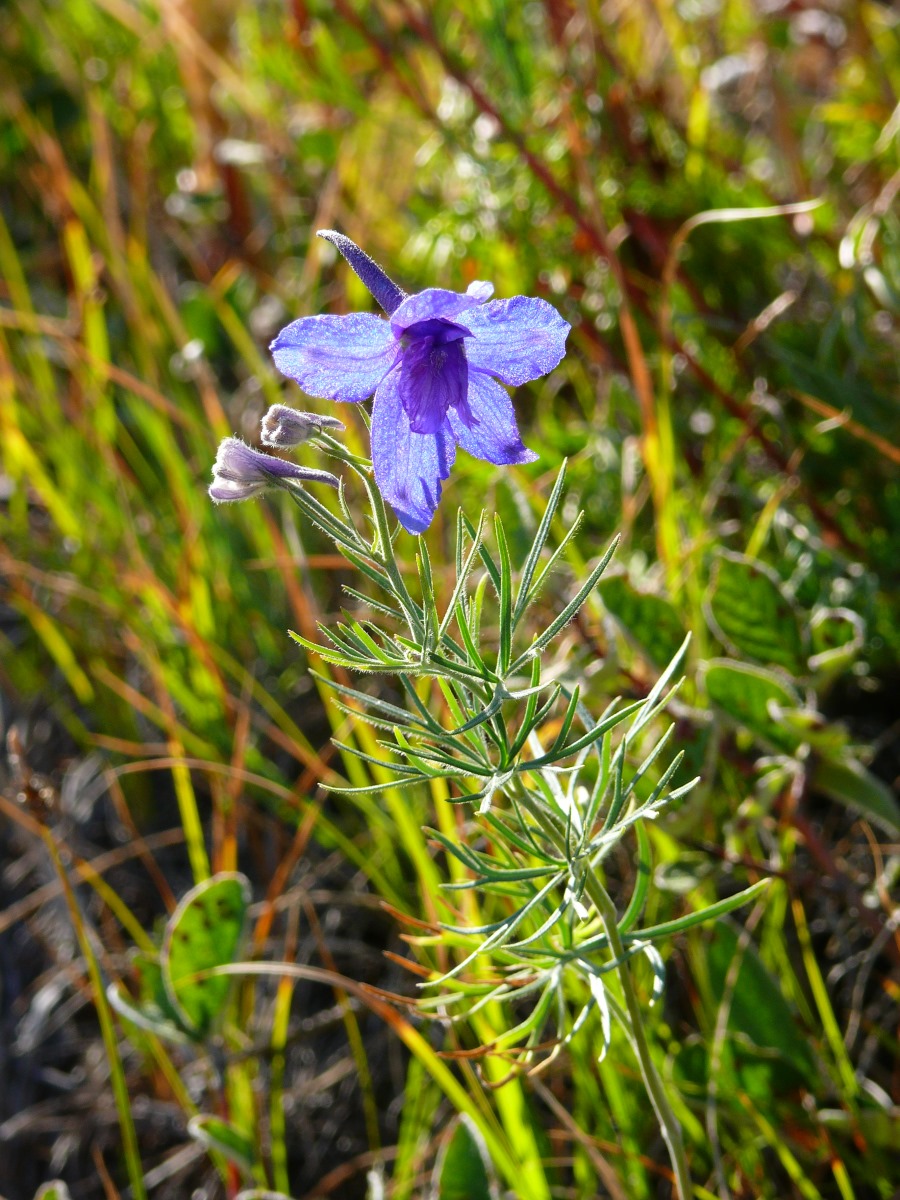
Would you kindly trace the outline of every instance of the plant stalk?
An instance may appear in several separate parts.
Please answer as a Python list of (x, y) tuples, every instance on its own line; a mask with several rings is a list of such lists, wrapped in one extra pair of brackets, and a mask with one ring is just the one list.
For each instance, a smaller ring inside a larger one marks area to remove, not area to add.
[[(667, 1097), (664, 1084), (653, 1062), (640, 1005), (634, 986), (618, 926), (618, 916), (612, 899), (594, 873), (589, 870), (586, 883), (586, 891), (601, 917), (613, 957), (619, 964), (616, 969), (629, 1018), (631, 1039), (642, 1077), (668, 1151), (673, 1172), (678, 1200), (691, 1200), (693, 1190), (685, 1156), (681, 1127)], [(565, 856), (566, 851), (564, 827), (558, 817), (517, 779), (516, 796), (538, 823), (541, 830)]]
[(631, 1026), (632, 1041), (644, 1083), (665, 1140), (674, 1174), (676, 1191), (679, 1200), (690, 1200), (693, 1190), (685, 1156), (681, 1127), (669, 1102), (663, 1082), (652, 1059), (641, 1008), (634, 986), (618, 927), (617, 913), (611, 898), (597, 877), (590, 872), (586, 885), (587, 892), (598, 911), (606, 931), (611, 952), (620, 965), (615, 969), (619, 978)]

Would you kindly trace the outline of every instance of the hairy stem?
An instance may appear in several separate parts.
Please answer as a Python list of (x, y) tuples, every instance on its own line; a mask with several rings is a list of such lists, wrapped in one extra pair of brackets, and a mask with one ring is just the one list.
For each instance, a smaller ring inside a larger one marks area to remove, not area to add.
[[(612, 956), (619, 964), (616, 970), (621, 986), (629, 1021), (629, 1032), (644, 1083), (667, 1147), (675, 1181), (676, 1193), (679, 1200), (690, 1200), (693, 1191), (684, 1151), (681, 1127), (669, 1102), (664, 1085), (652, 1058), (641, 1007), (635, 989), (618, 926), (618, 917), (613, 901), (593, 871), (588, 871), (586, 891), (601, 917)], [(565, 855), (566, 849), (564, 824), (546, 805), (517, 778), (516, 797), (539, 824), (542, 833)]]
[(391, 538), (387, 513), (380, 493), (377, 488), (365, 481), (379, 537), (382, 564), (390, 578), (394, 594), (405, 614), (411, 635), (415, 641), (421, 642), (424, 636), (424, 628), (418, 607), (410, 594), (397, 563)]
[(617, 970), (630, 1022), (632, 1041), (643, 1079), (667, 1147), (674, 1174), (677, 1196), (682, 1200), (690, 1200), (693, 1192), (685, 1156), (681, 1128), (667, 1097), (665, 1087), (652, 1058), (640, 1006), (618, 928), (618, 918), (613, 901), (597, 877), (590, 872), (585, 889), (599, 912), (604, 925), (612, 954), (619, 963)]

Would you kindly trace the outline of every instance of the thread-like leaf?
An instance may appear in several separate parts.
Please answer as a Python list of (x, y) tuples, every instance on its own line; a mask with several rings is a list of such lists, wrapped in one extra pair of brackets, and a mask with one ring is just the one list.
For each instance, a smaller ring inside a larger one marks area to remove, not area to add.
[(628, 942), (647, 942), (664, 941), (686, 930), (729, 913), (755, 899), (770, 883), (771, 879), (762, 879), (741, 892), (677, 919), (653, 926), (644, 928), (633, 934), (626, 934), (624, 940)]
[(517, 626), (529, 603), (531, 583), (551, 528), (560, 500), (565, 481), (567, 469), (567, 460), (563, 459), (553, 488), (534, 539), (521, 572), (518, 594), (512, 616), (513, 629)]
[(652, 869), (652, 852), (649, 837), (643, 824), (639, 823), (634, 826), (637, 840), (637, 855), (635, 885), (628, 906), (618, 924), (621, 933), (627, 933), (634, 925), (642, 913), (650, 885)]
[[(465, 596), (465, 586), (482, 542), (486, 514), (483, 510), (474, 534), (472, 545), (464, 561), (462, 559), (462, 524), (459, 511), (457, 527), (457, 544), (456, 583), (445, 613), (439, 627), (439, 637), (445, 633), (455, 614), (459, 625), (466, 625)], [(461, 613), (457, 613), (457, 605), (461, 609)]]
[(584, 516), (583, 512), (579, 512), (571, 526), (555, 548), (540, 573), (529, 588), (527, 594), (523, 594), (522, 609), (523, 613), (529, 604), (533, 602), (541, 591), (545, 583), (549, 579), (566, 550), (569, 544), (574, 538), (582, 523)]
[[(478, 550), (479, 556), (493, 584), (497, 594), (499, 597), (501, 585), (501, 578), (499, 568), (482, 540), (478, 544)], [(476, 530), (467, 517), (463, 514), (463, 520), (468, 534), (474, 541), (476, 537)]]
[(561, 612), (548, 627), (534, 640), (529, 649), (517, 658), (510, 668), (513, 673), (520, 668), (531, 658), (547, 646), (568, 623), (577, 612), (594, 589), (612, 557), (618, 544), (618, 535), (613, 541), (600, 561), (591, 572), (588, 578)]
[(522, 772), (548, 766), (569, 757), (600, 739), (606, 732), (620, 724), (643, 705), (644, 701), (638, 701), (612, 713), (601, 720), (585, 734), (568, 745), (555, 752), (549, 752), (535, 759), (518, 764), (517, 769)]
[(420, 539), (416, 560), (422, 594), (422, 606), (425, 625), (425, 636), (422, 648), (422, 656), (426, 657), (432, 648), (437, 646), (439, 638), (438, 631), (439, 621), (434, 589), (433, 575), (429, 553), (425, 541)]
[(508, 544), (502, 522), (498, 513), (494, 519), (495, 533), (500, 559), (500, 586), (498, 627), (499, 625), (499, 644), (497, 664), (497, 672), (501, 678), (505, 678), (511, 659), (512, 637), (512, 580), (511, 565)]

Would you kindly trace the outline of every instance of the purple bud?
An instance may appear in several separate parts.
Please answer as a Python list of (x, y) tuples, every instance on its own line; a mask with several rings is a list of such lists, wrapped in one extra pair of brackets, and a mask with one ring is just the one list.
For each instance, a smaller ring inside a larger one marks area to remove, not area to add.
[(344, 424), (337, 418), (299, 411), (285, 405), (277, 404), (270, 407), (261, 422), (261, 439), (264, 445), (282, 449), (289, 449), (309, 440), (324, 429), (345, 430)]
[(209, 496), (217, 503), (231, 502), (253, 498), (268, 486), (289, 485), (293, 482), (319, 482), (339, 487), (339, 480), (329, 472), (305, 468), (293, 463), (253, 449), (236, 437), (228, 437), (220, 443), (213, 469), (213, 482), (209, 489)]
[(395, 311), (407, 296), (369, 256), (344, 235), (332, 230), (320, 230), (316, 234), (334, 245), (386, 313), (390, 315)]

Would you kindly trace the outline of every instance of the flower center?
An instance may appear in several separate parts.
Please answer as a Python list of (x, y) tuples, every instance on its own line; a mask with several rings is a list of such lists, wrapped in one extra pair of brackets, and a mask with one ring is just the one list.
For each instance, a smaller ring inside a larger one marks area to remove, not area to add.
[(442, 318), (432, 318), (415, 323), (407, 328), (400, 340), (402, 346), (406, 347), (417, 341), (427, 339), (434, 345), (442, 345), (457, 341), (463, 338), (472, 336), (471, 332), (464, 326)]
[(444, 423), (448, 409), (465, 404), (468, 387), (468, 367), (462, 339), (472, 335), (466, 328), (449, 321), (435, 318), (416, 323), (408, 328), (400, 340), (402, 351), (398, 390), (413, 433), (435, 434)]

